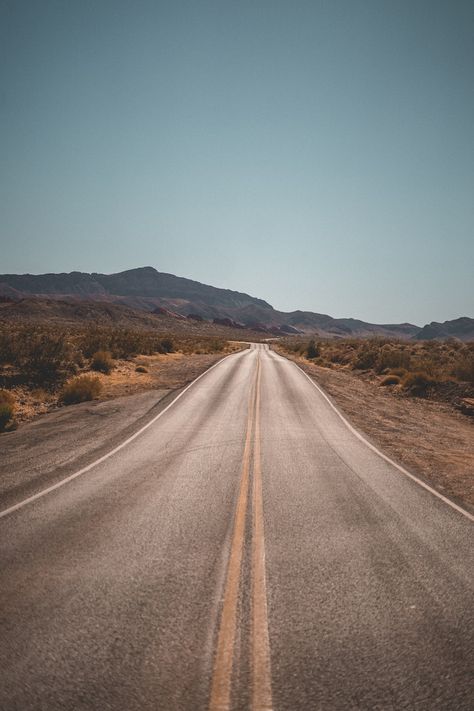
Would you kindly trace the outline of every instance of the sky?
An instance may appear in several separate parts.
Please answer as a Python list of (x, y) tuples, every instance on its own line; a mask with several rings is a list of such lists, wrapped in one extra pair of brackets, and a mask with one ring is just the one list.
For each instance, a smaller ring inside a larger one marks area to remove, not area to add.
[(161, 2), (157, 0), (0, 0), (0, 273), (37, 273), (79, 270), (110, 273), (145, 265), (217, 286), (248, 292), (283, 310), (302, 309), (382, 323), (409, 321), (418, 325), (474, 314), (474, 7), (472, 0), (202, 0)]

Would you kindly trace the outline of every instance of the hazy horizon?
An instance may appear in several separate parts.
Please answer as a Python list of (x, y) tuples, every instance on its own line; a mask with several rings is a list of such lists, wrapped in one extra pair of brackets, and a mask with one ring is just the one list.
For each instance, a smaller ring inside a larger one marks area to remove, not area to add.
[(2, 2), (0, 9), (0, 100), (3, 210), (0, 273), (34, 273), (79, 271), (112, 273), (145, 265), (210, 285), (250, 293), (282, 311), (305, 310), (378, 323), (427, 323), (474, 315), (474, 182), (473, 3), (419, 0), (397, 4), (382, 0), (217, 3), (100, 1), (75, 4), (47, 0), (43, 3)]
[[(439, 323), (440, 319), (431, 319), (422, 323), (416, 323), (402, 318), (395, 321), (381, 321), (375, 322), (362, 316), (346, 313), (338, 314), (320, 311), (314, 308), (297, 306), (293, 308), (280, 308), (277, 304), (273, 303), (262, 294), (247, 292), (243, 289), (237, 287), (218, 284), (212, 284), (199, 280), (192, 276), (165, 271), (149, 264), (147, 265), (138, 265), (112, 272), (93, 269), (83, 269), (59, 270), (56, 272), (50, 272), (55, 274), (66, 273), (79, 272), (91, 274), (95, 273), (108, 274), (113, 274), (136, 269), (152, 267), (158, 271), (180, 277), (199, 282), (206, 285), (247, 294), (252, 297), (264, 300), (278, 311), (287, 312), (299, 311), (319, 313), (331, 316), (334, 318), (353, 318), (359, 320), (376, 324), (391, 324), (410, 323), (417, 326), (424, 326), (434, 321)], [(471, 315), (467, 313), (463, 313), (448, 319), (442, 321), (451, 320)], [(31, 274), (44, 274), (49, 272), (29, 272)], [(13, 272), (18, 275), (21, 272)]]

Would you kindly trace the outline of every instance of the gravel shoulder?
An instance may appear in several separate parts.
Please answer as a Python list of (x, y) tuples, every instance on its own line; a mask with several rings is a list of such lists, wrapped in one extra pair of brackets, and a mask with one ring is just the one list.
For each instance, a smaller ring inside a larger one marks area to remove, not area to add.
[(318, 366), (301, 357), (294, 357), (276, 349), (282, 355), (294, 361), (320, 385), (356, 428), (366, 435), (388, 455), (442, 493), (474, 512), (474, 424), (472, 419), (462, 414), (449, 404), (422, 399), (398, 395), (345, 369), (329, 369)]
[[(239, 349), (240, 344), (232, 344), (227, 351), (212, 353), (174, 353), (136, 356), (127, 360), (115, 360), (113, 370), (108, 375), (87, 370), (83, 372), (100, 379), (102, 387), (99, 400), (106, 400), (156, 389), (176, 389), (182, 387), (228, 353)], [(10, 389), (16, 400), (15, 421), (20, 427), (42, 415), (64, 408), (59, 401), (60, 387), (53, 391), (25, 386), (18, 386)]]
[(186, 385), (222, 358), (226, 354), (204, 354), (190, 355), (174, 354), (170, 356), (156, 356), (140, 357), (134, 360), (147, 365), (147, 374), (135, 373), (136, 361), (120, 363), (110, 376), (100, 376), (104, 383), (103, 400), (57, 408), (45, 414), (30, 412), (34, 419), (21, 425), (16, 431), (0, 434), (0, 508), (5, 508), (60, 480), (104, 455), (144, 425), (172, 401)]

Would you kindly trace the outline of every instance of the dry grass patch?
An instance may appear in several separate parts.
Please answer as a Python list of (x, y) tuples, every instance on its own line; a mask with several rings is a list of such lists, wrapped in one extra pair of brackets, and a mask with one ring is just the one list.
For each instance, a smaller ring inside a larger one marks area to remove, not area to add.
[(16, 406), (14, 395), (6, 390), (0, 390), (0, 432), (4, 431), (13, 425)]
[(91, 362), (91, 369), (97, 372), (100, 372), (106, 374), (110, 374), (115, 366), (111, 353), (108, 351), (97, 351), (93, 356)]
[[(433, 341), (406, 341), (379, 338), (359, 339), (322, 340), (316, 343), (314, 339), (305, 341), (298, 337), (281, 340), (277, 346), (283, 353), (298, 357), (307, 356), (308, 350), (319, 355), (311, 359), (315, 364), (328, 369), (343, 369), (352, 371), (359, 377), (367, 377), (383, 385), (394, 385), (398, 383), (391, 376), (397, 376), (401, 382), (400, 392), (408, 397), (426, 397), (436, 400), (453, 402), (474, 395), (474, 344), (451, 340), (445, 342)], [(380, 381), (381, 374), (387, 377)]]
[(96, 373), (101, 389), (100, 396), (108, 398), (152, 388), (179, 387), (190, 379), (188, 372), (195, 377), (219, 357), (241, 348), (241, 344), (212, 336), (180, 336), (151, 329), (132, 329), (95, 325), (81, 325), (61, 328), (45, 325), (23, 323), (16, 325), (0, 323), (0, 387), (12, 393), (17, 403), (16, 419), (21, 422), (48, 411), (70, 400), (75, 402), (97, 397), (92, 388), (90, 396), (86, 394), (84, 384), (79, 388), (77, 394), (69, 393), (71, 376), (86, 376), (91, 370)]
[[(448, 391), (445, 401), (435, 399), (443, 394), (435, 390), (442, 386), (437, 381), (429, 391), (429, 397), (415, 397), (413, 392), (409, 393), (400, 386), (380, 387), (381, 379), (374, 371), (359, 372), (348, 366), (321, 366), (301, 356), (292, 354), (288, 356), (293, 359), (324, 388), (355, 426), (380, 445), (385, 452), (430, 483), (438, 490), (468, 505), (474, 510), (474, 462), (473, 429), (474, 421), (472, 417), (473, 408), (467, 405), (474, 400), (463, 398), (464, 409), (455, 407), (460, 387), (469, 389), (468, 385), (460, 382), (444, 384)], [(414, 351), (421, 351), (425, 358), (430, 349), (419, 349), (419, 344), (415, 344)], [(284, 354), (288, 352), (276, 346)], [(441, 345), (437, 344), (435, 353)]]
[(97, 376), (87, 375), (81, 375), (72, 379), (65, 384), (61, 392), (60, 399), (65, 405), (75, 404), (96, 399), (101, 394), (102, 386), (100, 380)]
[(400, 377), (397, 375), (393, 374), (389, 374), (382, 379), (380, 383), (381, 386), (389, 386), (398, 385), (400, 382)]

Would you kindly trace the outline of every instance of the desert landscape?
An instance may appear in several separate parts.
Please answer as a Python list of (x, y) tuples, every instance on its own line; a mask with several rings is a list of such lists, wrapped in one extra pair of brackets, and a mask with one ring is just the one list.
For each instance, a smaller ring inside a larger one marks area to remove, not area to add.
[[(466, 344), (474, 339), (474, 319), (466, 317), (442, 324), (434, 322), (423, 327), (406, 324), (379, 325), (307, 312), (282, 313), (276, 311), (266, 302), (244, 294), (216, 288), (146, 267), (108, 276), (95, 274), (0, 275), (0, 384), (16, 401), (4, 393), (3, 429), (12, 428), (13, 423), (66, 401), (63, 391), (67, 377), (84, 375), (90, 371), (114, 376), (87, 382), (96, 384), (95, 398), (106, 383), (109, 396), (120, 372), (128, 374), (130, 388), (151, 383), (151, 376), (137, 378), (138, 371), (126, 365), (126, 359), (171, 353), (188, 356), (229, 351), (231, 342), (268, 340), (280, 344), (285, 352), (307, 354), (308, 344), (297, 339), (297, 334), (311, 334), (325, 342), (310, 359), (317, 365), (327, 367), (346, 366), (385, 375), (384, 385), (409, 394), (441, 398), (452, 402), (463, 411), (471, 411), (472, 348)], [(7, 407), (15, 407), (18, 418), (5, 420)], [(69, 403), (85, 397), (86, 381), (82, 379), (83, 395), (69, 396)], [(161, 358), (162, 371), (171, 359)]]
[[(0, 310), (0, 426), (6, 434), (39, 416), (81, 402), (108, 400), (150, 391), (177, 391), (226, 355), (248, 347), (251, 342), (268, 342), (273, 350), (295, 361), (332, 396), (352, 422), (394, 457), (448, 495), (472, 508), (474, 504), (472, 433), (474, 410), (474, 361), (473, 320), (466, 317), (447, 324), (432, 324), (410, 332), (406, 325), (391, 326), (392, 335), (386, 336), (387, 326), (363, 325), (364, 336), (342, 337), (339, 330), (328, 335), (327, 324), (320, 330), (288, 335), (286, 325), (276, 327), (272, 321), (236, 322), (235, 301), (244, 301), (248, 317), (252, 297), (199, 284), (147, 269), (122, 273), (115, 282), (135, 292), (130, 304), (101, 292), (98, 300), (92, 299), (91, 277), (73, 278), (82, 285), (80, 294), (62, 293), (73, 280), (72, 275), (48, 275), (42, 278), (0, 278), (0, 282), (50, 290), (46, 293), (4, 293)], [(145, 296), (159, 287), (161, 296)], [(210, 305), (204, 306), (211, 298), (213, 318), (209, 318)], [(188, 284), (193, 284), (192, 301)], [(313, 313), (313, 321), (322, 318)], [(303, 327), (310, 329), (309, 319)], [(170, 310), (179, 307), (183, 313)]]
[(473, 711), (474, 609), (474, 93), (474, 2), (362, 0), (216, 2), (11, 0), (0, 4), (0, 77), (2, 218), (0, 231), (0, 711)]

